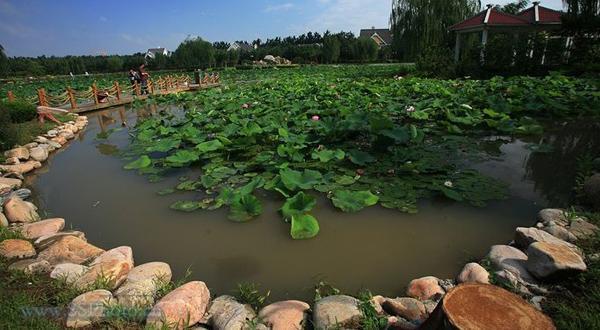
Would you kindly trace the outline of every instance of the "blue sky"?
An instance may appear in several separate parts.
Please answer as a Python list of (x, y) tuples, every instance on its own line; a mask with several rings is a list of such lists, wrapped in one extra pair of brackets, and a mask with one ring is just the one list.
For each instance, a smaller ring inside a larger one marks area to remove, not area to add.
[[(264, 39), (271, 37), (299, 34), (310, 31), (322, 32), (328, 29), (335, 32), (342, 30), (358, 33), (360, 28), (387, 27), (392, 0), (185, 0), (147, 0), (143, 1), (125, 0), (104, 0), (100, 1), (82, 0), (0, 0), (0, 41), (9, 56), (17, 56), (103, 54), (129, 54), (160, 46), (174, 50), (187, 35), (200, 36), (209, 41), (226, 41)], [(557, 9), (561, 8), (561, 0), (544, 0), (541, 5)], [(499, 4), (510, 2), (505, 0), (490, 1)]]

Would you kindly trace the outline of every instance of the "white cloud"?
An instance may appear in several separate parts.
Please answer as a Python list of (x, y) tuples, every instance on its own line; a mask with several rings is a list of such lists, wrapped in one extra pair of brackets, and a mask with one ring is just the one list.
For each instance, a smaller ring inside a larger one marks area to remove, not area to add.
[(323, 7), (319, 14), (308, 21), (302, 30), (296, 32), (317, 31), (322, 31), (329, 30), (333, 32), (344, 31), (350, 31), (357, 33), (364, 28), (370, 28), (374, 26), (378, 28), (383, 28), (388, 27), (389, 18), (391, 11), (391, 1), (375, 0), (317, 0)]
[(273, 5), (269, 5), (263, 10), (266, 12), (270, 12), (287, 11), (295, 7), (293, 3), (284, 3), (282, 4)]

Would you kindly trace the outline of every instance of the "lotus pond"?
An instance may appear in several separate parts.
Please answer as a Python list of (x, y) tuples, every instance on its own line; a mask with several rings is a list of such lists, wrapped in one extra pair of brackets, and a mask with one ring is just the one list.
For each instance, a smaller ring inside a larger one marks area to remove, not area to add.
[[(452, 277), (470, 259), (483, 257), (490, 245), (511, 241), (515, 226), (532, 226), (537, 211), (546, 205), (559, 206), (569, 203), (578, 175), (600, 153), (598, 81), (552, 75), (546, 78), (496, 78), (488, 81), (394, 78), (399, 66), (377, 67), (322, 67), (244, 73), (219, 89), (159, 97), (133, 106), (91, 114), (90, 125), (69, 148), (57, 154), (31, 179), (41, 208), (86, 232), (90, 241), (104, 247), (132, 245), (138, 262), (166, 260), (181, 277), (189, 266), (194, 278), (205, 280), (217, 292), (228, 293), (240, 282), (255, 282), (270, 290), (275, 298), (310, 298), (313, 285), (322, 279), (350, 293), (365, 287), (382, 294), (398, 294), (410, 279), (426, 275)], [(263, 77), (257, 81), (246, 81), (243, 76)]]

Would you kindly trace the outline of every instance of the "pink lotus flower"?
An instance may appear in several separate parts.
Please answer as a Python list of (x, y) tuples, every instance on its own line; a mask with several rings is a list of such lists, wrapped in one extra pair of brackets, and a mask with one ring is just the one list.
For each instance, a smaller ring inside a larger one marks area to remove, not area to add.
[(319, 121), (320, 119), (321, 118), (317, 115), (313, 115), (311, 119), (314, 121)]

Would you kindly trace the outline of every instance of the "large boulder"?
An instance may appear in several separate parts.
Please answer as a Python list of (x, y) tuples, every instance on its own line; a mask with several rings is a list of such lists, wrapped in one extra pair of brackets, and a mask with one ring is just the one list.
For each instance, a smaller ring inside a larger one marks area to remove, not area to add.
[(208, 312), (208, 323), (216, 330), (241, 330), (246, 329), (249, 322), (256, 318), (256, 315), (253, 309), (248, 305), (239, 303), (234, 297), (225, 295), (216, 298), (212, 302)]
[(584, 181), (583, 190), (584, 195), (587, 200), (596, 210), (600, 210), (600, 173), (593, 175)]
[(80, 277), (73, 283), (77, 288), (84, 289), (94, 284), (97, 280), (102, 279), (113, 290), (119, 287), (125, 280), (129, 272), (134, 266), (132, 251), (130, 247), (126, 246), (122, 246), (107, 251), (98, 256), (89, 266), (90, 268)]
[(553, 225), (545, 226), (540, 229), (558, 238), (568, 242), (573, 242), (577, 240), (577, 237), (567, 229), (564, 227), (559, 225), (551, 224)]
[(389, 314), (395, 316), (399, 316), (410, 321), (422, 322), (427, 318), (428, 314), (426, 309), (423, 303), (417, 299), (404, 297), (406, 298), (385, 299), (382, 305), (383, 309)]
[(527, 255), (521, 251), (513, 247), (506, 245), (493, 245), (490, 250), (487, 257), (491, 262), (493, 267), (497, 270), (502, 270), (507, 271), (526, 282), (531, 283), (535, 283), (536, 281), (534, 277), (528, 272), (525, 265), (527, 261)]
[(313, 322), (315, 329), (346, 328), (351, 328), (358, 327), (362, 318), (362, 314), (358, 306), (361, 303), (356, 298), (344, 295), (334, 295), (323, 298), (315, 303), (313, 313)]
[(67, 283), (72, 284), (84, 274), (86, 273), (89, 267), (82, 265), (70, 263), (63, 263), (55, 266), (53, 270), (51, 271), (50, 276), (51, 278), (59, 280), (63, 280)]
[(34, 257), (36, 254), (35, 248), (33, 246), (29, 241), (18, 239), (6, 239), (0, 243), (0, 256), (8, 259), (21, 258), (27, 258)]
[(515, 244), (519, 247), (525, 249), (531, 244), (535, 242), (544, 242), (558, 244), (562, 244), (574, 250), (575, 251), (579, 251), (579, 248), (573, 244), (560, 239), (542, 230), (535, 228), (517, 227), (515, 234)]
[(537, 217), (539, 222), (543, 223), (546, 226), (553, 225), (568, 226), (570, 221), (567, 219), (566, 212), (561, 209), (553, 209), (549, 208), (547, 209), (543, 209), (539, 211)]
[(8, 269), (11, 270), (21, 271), (27, 274), (33, 274), (46, 273), (50, 272), (51, 266), (48, 262), (44, 260), (32, 259), (27, 259), (25, 260), (21, 260), (14, 263), (9, 266)]
[(210, 292), (204, 282), (198, 281), (193, 281), (185, 284), (166, 295), (152, 308), (146, 320), (146, 325), (150, 327), (155, 327), (159, 328), (164, 327), (175, 328), (180, 329), (194, 325), (201, 320), (206, 311), (210, 301)]
[(0, 228), (4, 227), (8, 227), (9, 225), (8, 219), (6, 217), (1, 211), (0, 213)]
[(78, 238), (84, 241), (87, 241), (83, 232), (79, 231), (63, 231), (65, 232), (60, 232), (53, 234), (41, 236), (34, 241), (34, 245), (38, 250), (43, 250), (57, 242), (61, 237), (68, 236), (73, 236)]
[(154, 297), (159, 288), (160, 283), (168, 283), (171, 279), (172, 273), (169, 265), (163, 262), (150, 262), (138, 266), (134, 268), (129, 272), (125, 281), (118, 289), (115, 293), (115, 297), (121, 305), (129, 307), (144, 306), (152, 305), (154, 302)]
[(477, 263), (473, 263), (469, 263), (464, 266), (462, 270), (459, 274), (457, 278), (458, 283), (478, 283), (489, 284), (489, 274), (487, 270)]
[(552, 277), (557, 277), (563, 275), (567, 275), (579, 272), (585, 271), (587, 268), (585, 263), (581, 256), (568, 247), (562, 244), (558, 244), (543, 242), (535, 242), (528, 247), (527, 252), (528, 256), (527, 267), (530, 272), (535, 276), (541, 279)]
[(581, 218), (577, 218), (571, 221), (569, 228), (569, 232), (579, 239), (586, 239), (591, 237), (595, 235), (595, 233), (600, 229), (595, 225), (590, 223)]
[(305, 302), (294, 300), (289, 300), (287, 301), (282, 301), (273, 303), (261, 309), (258, 315), (259, 319), (270, 329), (285, 330), (297, 330), (304, 329), (307, 323), (307, 312), (311, 307)]
[(30, 156), (29, 150), (27, 148), (23, 147), (18, 147), (13, 149), (5, 151), (4, 154), (5, 158), (16, 158), (20, 160), (28, 160)]
[(22, 184), (22, 180), (13, 178), (10, 178), (0, 177), (0, 185), (6, 185), (10, 186), (11, 189), (17, 189), (21, 188)]
[(103, 250), (86, 242), (86, 241), (74, 236), (61, 236), (54, 243), (44, 250), (39, 253), (38, 258), (48, 261), (52, 266), (63, 263), (70, 263), (81, 264), (88, 261), (104, 252)]
[(51, 235), (55, 234), (64, 228), (65, 220), (61, 218), (53, 218), (37, 222), (24, 224), (20, 231), (24, 237), (28, 239), (36, 239), (44, 236)]
[(101, 322), (104, 318), (106, 309), (109, 305), (113, 304), (114, 300), (111, 292), (104, 290), (96, 290), (84, 293), (78, 296), (69, 304), (66, 322), (66, 326), (69, 328), (77, 328), (88, 327), (95, 323)]
[(436, 300), (442, 297), (445, 293), (444, 289), (439, 285), (439, 279), (432, 276), (428, 276), (412, 280), (408, 285), (406, 292), (408, 296), (421, 300), (421, 301), (433, 299)]
[(48, 157), (48, 149), (44, 148), (38, 146), (29, 150), (31, 159), (32, 159), (39, 162), (45, 162)]
[(9, 222), (14, 223), (27, 223), (31, 222), (38, 221), (40, 218), (37, 212), (37, 207), (31, 203), (23, 200), (17, 196), (13, 196), (4, 202), (4, 211), (7, 218)]
[(40, 162), (32, 160), (31, 160), (24, 163), (22, 163), (14, 165), (0, 165), (0, 171), (12, 173), (16, 173), (21, 174), (27, 173), (41, 167), (42, 166)]

